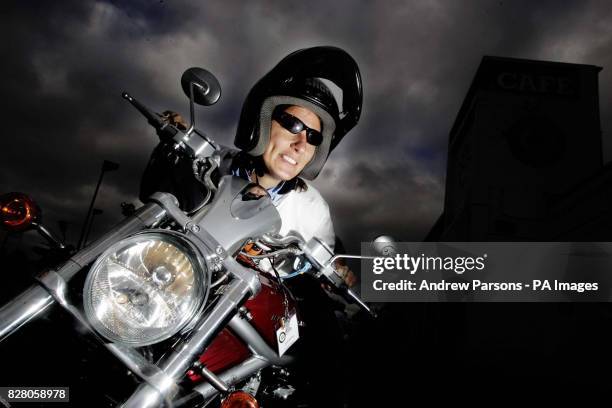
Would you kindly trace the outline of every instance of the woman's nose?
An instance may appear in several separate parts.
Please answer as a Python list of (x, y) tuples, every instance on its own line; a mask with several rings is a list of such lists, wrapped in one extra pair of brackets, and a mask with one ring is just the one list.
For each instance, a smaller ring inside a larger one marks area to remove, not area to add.
[(308, 142), (307, 141), (306, 131), (304, 129), (303, 131), (295, 135), (295, 139), (292, 144), (292, 146), (296, 151), (301, 152), (305, 151)]

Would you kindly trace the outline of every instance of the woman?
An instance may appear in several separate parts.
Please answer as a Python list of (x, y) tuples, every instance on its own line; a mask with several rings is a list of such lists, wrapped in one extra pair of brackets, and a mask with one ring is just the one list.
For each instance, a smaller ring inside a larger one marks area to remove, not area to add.
[[(316, 47), (297, 51), (286, 57), (258, 82), (254, 85), (244, 102), (234, 144), (242, 151), (232, 156), (230, 170), (234, 174), (259, 184), (268, 191), (281, 217), (282, 225), (279, 234), (298, 233), (306, 240), (315, 237), (325, 242), (333, 249), (335, 238), (328, 205), (315, 188), (306, 182), (317, 177), (331, 152), (339, 142), (357, 123), (361, 114), (362, 94), (360, 73), (356, 63), (344, 50), (332, 47)], [(315, 406), (342, 406), (345, 373), (340, 355), (344, 350), (341, 333), (333, 312), (333, 303), (320, 289), (316, 281), (303, 276), (286, 281), (292, 293), (298, 300), (301, 319), (307, 324), (300, 331), (301, 340), (294, 351), (300, 357), (298, 373), (310, 387), (300, 387)], [(333, 82), (342, 92), (342, 114), (330, 89), (319, 78)], [(354, 277), (347, 273), (344, 277), (347, 283), (354, 283)]]

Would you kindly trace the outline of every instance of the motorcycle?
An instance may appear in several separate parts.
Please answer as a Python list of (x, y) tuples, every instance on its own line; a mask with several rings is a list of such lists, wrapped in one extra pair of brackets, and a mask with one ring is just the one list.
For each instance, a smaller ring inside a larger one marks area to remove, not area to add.
[[(47, 270), (37, 276), (37, 282), (0, 309), (0, 342), (57, 304), (78, 322), (87, 334), (95, 338), (141, 382), (121, 407), (204, 406), (215, 400), (223, 407), (274, 405), (274, 401), (290, 401), (295, 390), (289, 368), (294, 359), (290, 348), (300, 337), (301, 316), (298, 303), (287, 286), (289, 279), (308, 274), (371, 314), (375, 314), (344, 282), (334, 268), (336, 260), (360, 256), (337, 255), (323, 242), (316, 238), (306, 241), (296, 234), (279, 236), (281, 220), (266, 191), (259, 186), (232, 175), (219, 176), (222, 147), (195, 126), (194, 104), (210, 106), (220, 98), (220, 84), (211, 73), (201, 68), (190, 68), (181, 77), (181, 86), (189, 98), (191, 122), (187, 130), (170, 122), (125, 92), (122, 96), (141, 113), (156, 130), (161, 140), (159, 152), (166, 164), (191, 168), (196, 183), (190, 185), (198, 200), (180, 200), (168, 192), (156, 192), (134, 213), (97, 240), (70, 255), (61, 266)], [(30, 222), (27, 211), (15, 211), (10, 217), (23, 216), (23, 223)]]

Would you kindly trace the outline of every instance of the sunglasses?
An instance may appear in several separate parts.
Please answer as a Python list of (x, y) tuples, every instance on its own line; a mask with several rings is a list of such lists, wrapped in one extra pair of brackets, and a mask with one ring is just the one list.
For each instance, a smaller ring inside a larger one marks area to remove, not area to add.
[(277, 121), (283, 128), (296, 135), (306, 129), (306, 134), (307, 142), (312, 145), (317, 146), (322, 145), (323, 137), (320, 131), (315, 130), (308, 127), (299, 119), (292, 115), (284, 111), (274, 112), (272, 119)]

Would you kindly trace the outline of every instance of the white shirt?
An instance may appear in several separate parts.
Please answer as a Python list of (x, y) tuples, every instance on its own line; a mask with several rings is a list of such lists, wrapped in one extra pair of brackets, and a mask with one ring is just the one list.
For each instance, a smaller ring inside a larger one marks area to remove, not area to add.
[(277, 209), (280, 215), (282, 223), (279, 235), (284, 236), (293, 231), (299, 233), (307, 243), (311, 238), (316, 237), (322, 240), (333, 250), (335, 241), (335, 235), (328, 205), (316, 188), (307, 182), (308, 187), (306, 191), (291, 191), (285, 195), (277, 206)]

